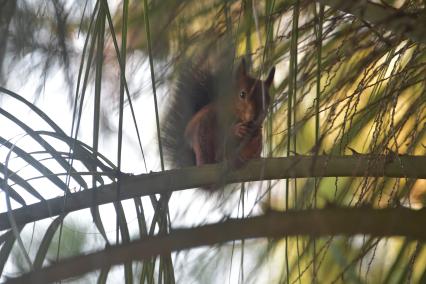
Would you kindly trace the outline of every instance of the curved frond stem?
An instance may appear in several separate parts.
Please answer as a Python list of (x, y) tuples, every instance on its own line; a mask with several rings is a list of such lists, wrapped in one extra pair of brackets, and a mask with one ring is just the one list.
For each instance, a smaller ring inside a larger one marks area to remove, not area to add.
[(16, 278), (9, 279), (8, 284), (36, 282), (52, 282), (83, 274), (91, 271), (133, 260), (147, 260), (154, 256), (168, 254), (172, 252), (203, 246), (208, 246), (231, 241), (258, 238), (281, 238), (285, 236), (296, 236), (301, 235), (318, 236), (341, 235), (349, 236), (364, 234), (379, 238), (397, 236), (402, 236), (421, 241), (426, 241), (426, 231), (424, 227), (418, 225), (426, 219), (426, 210), (412, 210), (404, 208), (387, 208), (383, 209), (361, 208), (325, 208), (327, 209), (289, 210), (282, 212), (272, 211), (262, 216), (243, 219), (230, 219), (223, 222), (192, 228), (175, 229), (168, 234), (161, 234), (157, 236), (149, 236), (129, 243), (111, 247), (100, 251), (63, 260), (55, 264)]
[[(120, 200), (156, 194), (170, 194), (175, 191), (213, 185), (219, 186), (230, 183), (291, 178), (322, 177), (377, 177), (408, 178), (421, 179), (426, 178), (426, 170), (423, 166), (426, 162), (426, 156), (417, 156), (401, 155), (397, 160), (385, 155), (326, 156), (300, 156), (280, 158), (268, 158), (249, 161), (247, 166), (237, 171), (230, 172), (220, 164), (210, 165), (199, 167), (191, 167), (147, 174), (123, 176)], [(63, 197), (54, 198), (13, 210), (14, 219), (18, 225), (32, 222), (61, 214), (62, 210), (67, 213), (97, 205), (109, 203), (116, 201), (116, 185), (112, 183), (98, 188), (101, 193), (97, 195), (94, 201), (91, 190), (84, 190), (68, 195), (67, 205), (63, 208)], [(0, 231), (10, 228), (6, 213), (0, 213)]]

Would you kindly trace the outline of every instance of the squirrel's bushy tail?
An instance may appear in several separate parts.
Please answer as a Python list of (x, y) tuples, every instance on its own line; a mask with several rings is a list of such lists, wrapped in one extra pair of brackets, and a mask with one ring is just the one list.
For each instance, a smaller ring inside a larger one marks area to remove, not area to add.
[(185, 128), (192, 117), (205, 106), (227, 93), (232, 79), (233, 53), (233, 46), (225, 43), (220, 49), (211, 48), (197, 52), (186, 59), (182, 59), (182, 63), (175, 65), (174, 76), (176, 78), (174, 86), (166, 100), (166, 106), (161, 125), (161, 135), (163, 151), (166, 162), (169, 168), (183, 167), (195, 165), (195, 156), (184, 136)]
[(195, 156), (184, 136), (185, 128), (192, 116), (205, 106), (214, 100), (215, 94), (214, 89), (214, 77), (213, 73), (192, 62), (187, 62), (178, 67), (177, 73), (177, 80), (173, 89), (166, 101), (167, 105), (161, 127), (161, 136), (164, 156), (167, 162), (172, 168), (179, 167), (191, 166), (195, 165)]

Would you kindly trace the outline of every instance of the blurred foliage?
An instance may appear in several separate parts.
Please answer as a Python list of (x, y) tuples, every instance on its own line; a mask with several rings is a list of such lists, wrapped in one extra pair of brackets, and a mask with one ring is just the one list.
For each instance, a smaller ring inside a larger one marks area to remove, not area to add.
[[(23, 237), (29, 245), (28, 250), (35, 257), (34, 266), (40, 266), (44, 263), (50, 264), (54, 263), (57, 258), (58, 250), (60, 253), (60, 259), (78, 255), (84, 252), (87, 240), (86, 239), (87, 234), (84, 232), (88, 229), (78, 224), (69, 221), (64, 224), (62, 232), (57, 231), (52, 234), (47, 233), (52, 226), (47, 227), (43, 226), (39, 228), (33, 228), (22, 233)], [(29, 269), (25, 265), (25, 260), (20, 250), (16, 248), (11, 252), (10, 260), (14, 265), (14, 275), (24, 273)], [(59, 234), (61, 234), (62, 241), (59, 249)], [(75, 281), (82, 280), (81, 277), (73, 279)]]
[[(94, 94), (100, 94), (102, 86), (102, 101), (107, 94), (120, 109), (139, 96), (152, 96), (147, 81), (133, 75), (148, 62), (150, 44), (158, 88), (173, 89), (179, 67), (189, 60), (204, 60), (212, 66), (224, 56), (245, 57), (251, 64), (253, 74), (262, 76), (275, 64), (277, 71), (273, 92), (273, 103), (265, 127), (264, 156), (283, 156), (296, 153), (341, 155), (386, 154), (398, 159), (398, 155), (425, 155), (426, 96), (425, 91), (426, 45), (412, 40), (405, 35), (388, 31), (386, 23), (376, 26), (363, 19), (328, 8), (323, 9), (318, 2), (292, 0), (238, 1), (216, 0), (150, 0), (148, 11), (144, 11), (142, 1), (119, 2), (91, 1), (24, 1), (2, 0), (0, 4), (0, 82), (5, 86), (15, 81), (25, 81), (31, 73), (40, 74), (36, 95), (59, 69), (63, 73), (74, 113), (72, 137), (76, 138), (84, 100), (97, 98), (87, 86), (97, 86)], [(136, 278), (149, 283), (174, 281), (174, 273), (180, 274), (178, 269), (207, 272), (192, 281), (221, 281), (228, 278), (228, 272), (215, 271), (217, 263), (223, 262), (219, 270), (239, 271), (237, 278), (242, 283), (365, 283), (423, 282), (426, 278), (425, 262), (426, 254), (423, 244), (399, 238), (377, 239), (366, 236), (355, 236), (350, 238), (336, 237), (313, 239), (309, 237), (288, 238), (269, 242), (251, 254), (243, 254), (251, 248), (238, 241), (232, 248), (209, 249), (198, 255), (190, 264), (184, 257), (168, 258), (144, 262)], [(289, 180), (285, 188), (283, 181), (251, 186), (250, 190), (238, 192), (223, 205), (235, 209), (229, 214), (246, 217), (261, 204), (263, 210), (330, 206), (423, 207), (425, 200), (425, 181), (402, 178), (339, 178)], [(49, 145), (42, 137), (57, 134), (56, 138), (66, 143), (74, 150), (73, 155), (45, 145), (45, 152), (58, 162), (66, 173), (75, 173), (73, 181), (79, 188), (88, 189), (87, 184), (104, 184), (104, 176), (114, 180), (115, 166), (97, 152), (97, 135), (90, 147), (67, 139), (55, 125), (43, 118), (51, 128), (49, 133), (28, 132), (37, 143)], [(154, 196), (144, 201), (134, 200), (141, 237), (168, 228), (167, 210)], [(69, 192), (69, 180), (59, 179), (34, 156), (25, 154), (2, 138), (2, 144), (24, 160), (64, 192)], [(401, 13), (423, 13), (425, 2), (418, 0), (376, 1), (380, 7)], [(127, 220), (122, 208), (116, 205), (121, 238), (128, 241)], [(1, 237), (0, 260), (7, 258), (11, 252), (9, 231)], [(92, 217), (106, 244), (112, 239), (105, 233), (99, 211), (93, 207)], [(67, 168), (69, 158), (79, 159), (85, 170)], [(114, 41), (121, 42), (124, 38), (127, 55), (119, 57)], [(38, 191), (31, 186), (11, 175), (11, 180), (29, 192)], [(107, 118), (102, 104), (93, 118), (94, 122)], [(77, 173), (99, 171), (92, 181), (84, 179)], [(163, 214), (149, 218), (144, 214), (148, 204), (154, 212), (160, 210)], [(151, 39), (145, 32), (144, 12), (149, 16)], [(122, 104), (118, 103), (118, 90), (123, 93), (130, 89)], [(57, 242), (46, 237), (46, 248), (56, 246)], [(126, 87), (119, 74), (120, 69), (126, 69)], [(126, 280), (130, 282), (132, 270), (126, 267)], [(100, 273), (100, 281), (108, 279), (106, 270)], [(14, 191), (9, 190), (11, 197), (22, 201)], [(63, 239), (59, 246), (61, 252), (67, 248)], [(59, 224), (51, 230), (51, 236), (63, 225)], [(44, 236), (50, 236), (47, 228)]]

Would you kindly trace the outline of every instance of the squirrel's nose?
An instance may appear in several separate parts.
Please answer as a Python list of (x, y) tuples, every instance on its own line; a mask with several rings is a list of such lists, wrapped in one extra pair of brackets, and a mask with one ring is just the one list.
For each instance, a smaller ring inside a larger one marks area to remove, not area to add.
[(255, 116), (255, 110), (253, 106), (249, 104), (246, 108), (244, 114), (244, 122), (250, 122), (254, 120)]

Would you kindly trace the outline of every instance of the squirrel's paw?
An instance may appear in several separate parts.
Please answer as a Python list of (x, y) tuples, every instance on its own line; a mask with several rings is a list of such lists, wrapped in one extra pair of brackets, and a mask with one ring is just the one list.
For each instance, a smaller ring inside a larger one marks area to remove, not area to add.
[(245, 123), (239, 122), (234, 125), (233, 130), (234, 134), (239, 138), (243, 138), (249, 135), (252, 131), (251, 127), (250, 127)]

